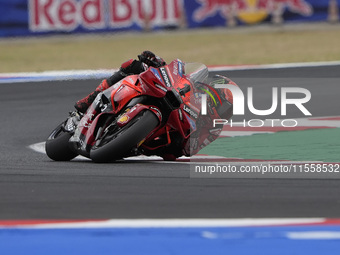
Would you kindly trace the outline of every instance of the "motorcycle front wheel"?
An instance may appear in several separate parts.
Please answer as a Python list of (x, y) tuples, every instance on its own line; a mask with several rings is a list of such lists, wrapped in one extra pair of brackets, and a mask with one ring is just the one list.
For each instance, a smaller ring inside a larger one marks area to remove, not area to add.
[(62, 129), (63, 124), (61, 124), (55, 129), (54, 129), (48, 138), (45, 145), (45, 149), (47, 156), (51, 159), (55, 161), (69, 161), (79, 155), (73, 151), (70, 147), (69, 140), (71, 138), (71, 134), (67, 132), (65, 132), (63, 128)]
[(93, 146), (90, 152), (90, 157), (94, 162), (101, 163), (112, 162), (116, 160), (122, 159), (124, 157), (128, 156), (130, 151), (148, 136), (158, 125), (159, 121), (155, 114), (148, 109), (137, 116), (133, 119), (125, 126), (117, 130), (109, 131), (102, 136), (95, 146)]

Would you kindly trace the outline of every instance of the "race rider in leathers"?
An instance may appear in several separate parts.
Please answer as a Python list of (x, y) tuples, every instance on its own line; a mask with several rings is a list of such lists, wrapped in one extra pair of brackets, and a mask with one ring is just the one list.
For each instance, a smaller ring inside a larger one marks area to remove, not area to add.
[(147, 70), (149, 66), (156, 67), (160, 67), (166, 65), (166, 62), (161, 58), (157, 56), (153, 53), (149, 51), (145, 51), (140, 55), (138, 56), (139, 60), (130, 59), (122, 64), (119, 71), (115, 72), (112, 76), (107, 79), (104, 79), (98, 87), (94, 91), (84, 98), (76, 102), (75, 107), (79, 113), (85, 113), (96, 97), (99, 93), (107, 89), (129, 75), (139, 74)]
[[(208, 100), (208, 108), (207, 115), (203, 116), (200, 116), (196, 130), (191, 136), (189, 140), (170, 147), (164, 158), (167, 159), (172, 160), (183, 155), (188, 156), (195, 155), (200, 150), (216, 139), (217, 139), (221, 132), (222, 127), (213, 127), (213, 119), (229, 119), (232, 115), (232, 95), (230, 91), (226, 89), (216, 89), (222, 100), (223, 105), (214, 106), (210, 100)], [(131, 59), (125, 62), (121, 65), (120, 69), (107, 79), (104, 79), (96, 89), (86, 97), (76, 102), (75, 105), (76, 110), (81, 114), (85, 113), (96, 97), (99, 93), (107, 89), (129, 75), (139, 74), (147, 70), (151, 66), (157, 68), (166, 65), (166, 62), (160, 57), (149, 51), (144, 51), (138, 56), (138, 60)], [(220, 76), (218, 80), (213, 83), (217, 83), (237, 85), (232, 81), (226, 77)]]

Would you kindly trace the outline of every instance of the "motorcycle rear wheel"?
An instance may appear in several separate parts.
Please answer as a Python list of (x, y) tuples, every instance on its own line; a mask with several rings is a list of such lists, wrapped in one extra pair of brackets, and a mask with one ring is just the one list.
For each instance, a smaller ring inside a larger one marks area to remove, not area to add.
[(132, 120), (125, 126), (121, 128), (113, 134), (108, 135), (112, 140), (108, 141), (104, 139), (98, 144), (92, 147), (90, 153), (90, 157), (94, 162), (101, 163), (113, 162), (129, 155), (129, 152), (152, 132), (158, 125), (159, 121), (155, 114), (148, 110), (146, 110)]
[(71, 134), (67, 132), (64, 131), (61, 124), (55, 129), (54, 129), (48, 138), (45, 144), (45, 149), (47, 156), (51, 159), (55, 161), (69, 161), (79, 155), (73, 151), (70, 147), (69, 140), (71, 138)]

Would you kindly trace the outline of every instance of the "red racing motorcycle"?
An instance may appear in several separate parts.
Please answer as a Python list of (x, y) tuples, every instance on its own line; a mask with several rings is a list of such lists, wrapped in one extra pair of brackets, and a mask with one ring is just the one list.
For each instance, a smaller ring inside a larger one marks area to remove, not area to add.
[[(208, 69), (205, 65), (196, 63), (185, 63), (177, 59), (165, 66), (157, 68), (152, 67), (138, 75), (130, 75), (99, 94), (83, 116), (76, 112), (71, 112), (69, 117), (56, 128), (52, 132), (48, 138), (45, 147), (48, 157), (56, 161), (69, 161), (79, 155), (89, 158), (96, 162), (111, 162), (131, 156), (140, 155), (157, 155), (166, 160), (173, 160), (185, 154), (182, 149), (189, 141), (191, 135), (196, 131), (201, 109), (201, 93), (200, 86), (207, 86)], [(232, 103), (228, 102), (227, 106), (229, 113), (232, 108)]]

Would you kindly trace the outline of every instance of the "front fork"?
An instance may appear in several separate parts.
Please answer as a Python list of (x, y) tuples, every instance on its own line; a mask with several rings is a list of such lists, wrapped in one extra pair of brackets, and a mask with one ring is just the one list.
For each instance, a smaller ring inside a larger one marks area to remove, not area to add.
[(77, 111), (71, 111), (69, 114), (69, 116), (65, 122), (63, 123), (62, 127), (64, 130), (64, 131), (69, 133), (72, 134), (74, 133), (83, 115), (78, 113)]

